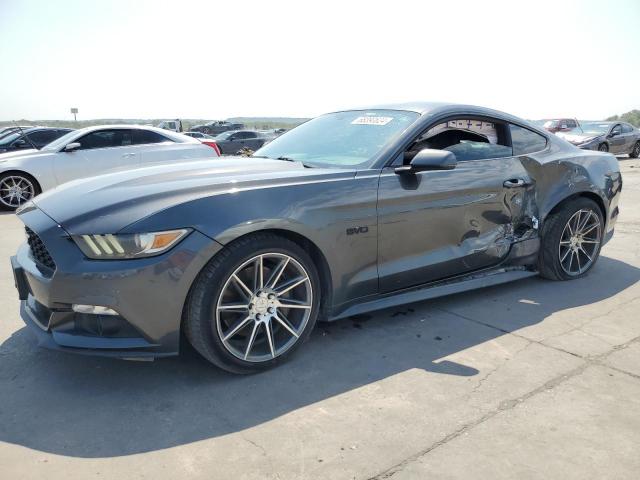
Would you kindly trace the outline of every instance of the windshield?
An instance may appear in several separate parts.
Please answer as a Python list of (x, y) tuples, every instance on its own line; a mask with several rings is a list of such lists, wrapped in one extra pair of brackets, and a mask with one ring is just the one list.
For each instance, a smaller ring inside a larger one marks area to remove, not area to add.
[(214, 138), (217, 140), (225, 140), (229, 138), (234, 132), (225, 132), (220, 134), (219, 134)]
[(70, 139), (71, 139), (79, 132), (75, 131), (72, 131), (68, 133), (48, 144), (40, 150), (52, 151), (56, 151), (60, 149), (68, 143)]
[(274, 140), (255, 152), (255, 156), (263, 156), (271, 158), (286, 158), (300, 161), (312, 166), (347, 168), (367, 168), (376, 155), (419, 117), (419, 113), (395, 110), (361, 110), (332, 113), (320, 116), (301, 125)]
[(611, 125), (606, 123), (595, 123), (584, 123), (575, 128), (572, 129), (567, 133), (579, 135), (601, 135), (607, 133)]
[(14, 132), (16, 133), (11, 133), (0, 138), (0, 145), (7, 145), (9, 144), (21, 136), (21, 132)]
[(554, 128), (558, 126), (559, 122), (558, 120), (549, 120), (545, 122), (543, 126), (546, 128)]

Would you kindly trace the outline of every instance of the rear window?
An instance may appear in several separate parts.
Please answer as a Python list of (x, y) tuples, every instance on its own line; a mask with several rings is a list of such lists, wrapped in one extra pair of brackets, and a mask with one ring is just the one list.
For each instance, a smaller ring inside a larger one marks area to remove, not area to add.
[(537, 133), (522, 127), (511, 124), (510, 129), (514, 156), (527, 154), (537, 152), (543, 150), (546, 146), (547, 141), (545, 137)]
[(172, 140), (156, 132), (148, 130), (133, 130), (133, 140), (135, 145), (142, 144), (149, 144), (158, 143), (171, 142)]

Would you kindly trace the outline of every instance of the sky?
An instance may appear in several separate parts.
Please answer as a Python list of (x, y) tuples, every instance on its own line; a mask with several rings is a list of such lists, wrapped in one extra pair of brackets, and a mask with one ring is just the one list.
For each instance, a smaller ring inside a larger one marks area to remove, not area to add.
[(640, 107), (640, 0), (530, 1), (453, 0), (321, 1), (208, 1), (0, 0), (0, 120), (25, 119), (71, 119), (70, 107), (79, 108), (79, 119), (112, 118), (188, 118), (221, 119), (236, 116), (285, 116), (308, 117), (335, 110), (384, 103), (422, 100), (477, 104), (532, 119), (562, 116), (599, 119)]

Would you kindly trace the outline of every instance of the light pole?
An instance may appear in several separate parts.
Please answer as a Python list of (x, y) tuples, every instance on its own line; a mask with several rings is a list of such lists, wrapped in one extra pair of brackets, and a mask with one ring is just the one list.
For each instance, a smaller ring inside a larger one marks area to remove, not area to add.
[(70, 110), (71, 112), (74, 116), (74, 122), (78, 121), (76, 116), (78, 112), (78, 108), (72, 107)]

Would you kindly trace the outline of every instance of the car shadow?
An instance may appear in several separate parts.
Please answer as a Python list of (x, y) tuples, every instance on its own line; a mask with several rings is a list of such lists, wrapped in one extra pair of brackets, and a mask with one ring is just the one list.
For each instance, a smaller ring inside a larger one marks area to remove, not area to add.
[[(614, 259), (602, 257), (589, 276), (572, 282), (550, 282), (537, 278), (387, 310), (318, 326), (311, 339), (292, 360), (271, 371), (251, 376), (234, 376), (212, 367), (189, 348), (179, 357), (146, 363), (77, 356), (37, 349), (30, 332), (22, 327), (0, 346), (0, 441), (60, 455), (89, 458), (122, 456), (163, 449), (244, 430), (323, 400), (411, 369), (422, 369), (443, 375), (470, 376), (479, 374), (474, 365), (463, 365), (444, 359), (449, 355), (488, 341), (512, 331), (541, 322), (555, 312), (601, 301), (624, 290), (640, 280), (640, 269)], [(444, 312), (474, 302), (490, 301), (499, 297), (499, 307), (491, 313), (499, 328), (490, 327)]]

